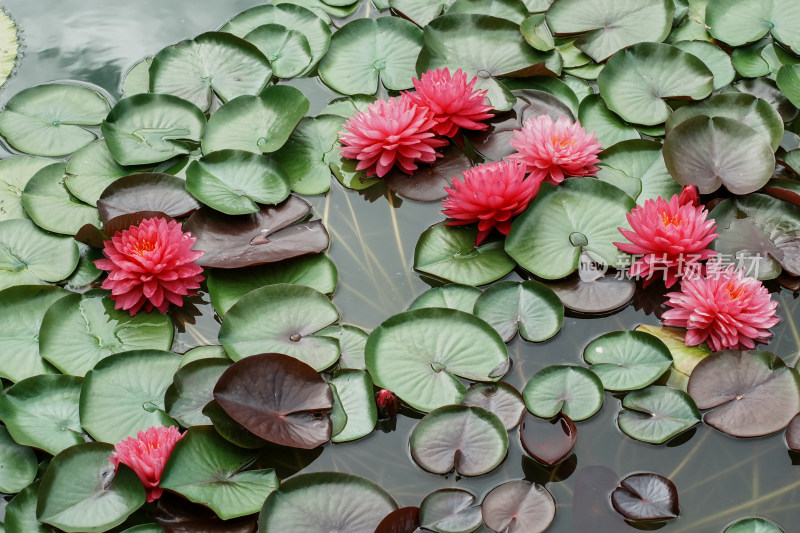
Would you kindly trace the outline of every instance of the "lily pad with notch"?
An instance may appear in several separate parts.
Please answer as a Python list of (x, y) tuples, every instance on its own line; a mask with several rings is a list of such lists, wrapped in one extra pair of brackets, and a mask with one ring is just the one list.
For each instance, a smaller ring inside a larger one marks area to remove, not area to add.
[(714, 78), (713, 83), (713, 89), (718, 90), (727, 86), (733, 81), (736, 76), (736, 72), (731, 63), (731, 57), (724, 51), (712, 42), (697, 40), (684, 40), (671, 43), (676, 47), (695, 56), (703, 61), (712, 73)]
[(766, 101), (775, 108), (782, 118), (785, 123), (789, 123), (798, 116), (798, 108), (794, 106), (778, 87), (775, 82), (770, 79), (765, 77), (750, 79), (742, 79), (732, 84), (732, 88), (739, 92), (749, 94)]
[(375, 530), (374, 533), (418, 533), (420, 525), (419, 518), (419, 507), (404, 507), (391, 512), (386, 515)]
[(560, 413), (550, 419), (544, 419), (533, 415), (526, 412), (520, 427), (520, 435), (521, 443), (525, 451), (539, 462), (549, 467), (555, 466), (569, 455), (577, 441), (577, 428), (572, 420), (567, 415)]
[(18, 444), (9, 434), (5, 427), (0, 427), (0, 460), (2, 460), (3, 467), (0, 473), (0, 491), (6, 494), (14, 494), (19, 492), (32, 482), (36, 476), (38, 463), (34, 449)]
[(492, 489), (486, 496), (481, 505), (484, 524), (492, 531), (496, 533), (542, 533), (546, 531), (555, 518), (556, 508), (555, 502), (551, 494), (544, 486), (523, 479), (508, 481)]
[(724, 350), (713, 354), (701, 361), (694, 369), (689, 379), (688, 392), (701, 410), (711, 409), (703, 416), (706, 423), (727, 434), (739, 437), (753, 437), (766, 435), (784, 429), (800, 410), (800, 377), (796, 369), (788, 367), (780, 358), (769, 352), (752, 350), (748, 351)]
[(315, 333), (336, 321), (339, 317), (338, 310), (324, 294), (306, 286), (278, 283), (253, 290), (244, 296), (228, 310), (219, 333), (219, 339), (231, 359), (235, 361), (257, 354), (268, 352), (282, 353), (296, 358), (320, 371), (332, 366), (341, 355), (337, 339)]
[(651, 473), (641, 473), (630, 475), (620, 481), (620, 485), (611, 493), (611, 501), (614, 509), (627, 519), (637, 521), (652, 521), (667, 520), (677, 518), (679, 514), (678, 492), (673, 482), (664, 476)]
[(672, 177), (666, 167), (662, 153), (662, 146), (660, 142), (648, 140), (630, 140), (621, 142), (603, 151), (603, 160), (598, 164), (599, 170), (596, 177), (620, 188), (637, 201), (637, 205), (643, 205), (647, 199), (655, 199), (659, 196), (667, 200), (674, 195), (681, 193), (681, 187)]
[(0, 221), (15, 219), (22, 219), (29, 218), (24, 209), (21, 201), (21, 197), (27, 183), (33, 175), (45, 167), (55, 162), (50, 159), (26, 156), (13, 156), (0, 161)]
[(585, 361), (591, 365), (591, 369), (601, 380), (605, 389), (613, 391), (624, 391), (640, 389), (652, 383), (660, 377), (672, 366), (673, 360), (668, 348), (659, 338), (642, 331), (618, 331), (605, 334), (595, 339), (586, 346), (583, 355)]
[(191, 214), (200, 208), (200, 203), (186, 191), (184, 180), (168, 174), (158, 173), (141, 173), (127, 176), (116, 180), (104, 190), (97, 202), (98, 207), (103, 223), (107, 224), (110, 220), (123, 215), (146, 211), (160, 212), (172, 217), (183, 217)]
[(97, 141), (76, 152), (67, 162), (65, 185), (71, 194), (80, 200), (94, 207), (105, 189), (118, 179), (141, 172), (146, 172), (149, 168), (140, 166), (128, 167), (120, 165), (114, 158), (104, 141)]
[(520, 393), (512, 386), (504, 382), (495, 383), (474, 383), (467, 391), (460, 403), (467, 406), (480, 407), (496, 415), (501, 421), (507, 430), (511, 430), (519, 424), (525, 411), (525, 405)]
[(469, 313), (473, 311), (475, 302), (482, 292), (479, 288), (468, 285), (450, 283), (440, 287), (436, 287), (429, 289), (417, 297), (409, 306), (408, 310), (431, 307), (448, 308), (455, 309)]
[(658, 386), (651, 386), (645, 389), (631, 392), (624, 397), (622, 404), (623, 410), (619, 413), (617, 421), (620, 429), (627, 435), (637, 440), (654, 444), (661, 444), (691, 428), (701, 421), (701, 416), (694, 401), (689, 395), (682, 391), (670, 387)]
[(245, 36), (245, 40), (255, 45), (264, 55), (268, 59), (274, 75), (279, 78), (291, 78), (298, 75), (304, 71), (312, 61), (311, 49), (307, 38), (301, 31), (289, 29), (279, 24), (265, 24), (256, 28)]
[(602, 406), (604, 398), (603, 385), (599, 377), (590, 370), (583, 367), (563, 365), (553, 365), (544, 368), (535, 374), (527, 383), (522, 393), (526, 405), (529, 411), (539, 417), (549, 419), (560, 413), (564, 413), (574, 421), (581, 421), (589, 418), (599, 411)]
[(431, 165), (423, 164), (410, 176), (394, 167), (383, 179), (388, 188), (399, 196), (406, 199), (423, 202), (433, 202), (447, 197), (448, 193), (444, 188), (452, 186), (454, 176), (461, 178), (463, 172), (471, 169), (471, 162), (468, 156), (459, 148), (452, 143), (443, 150), (443, 157)]
[(760, 518), (744, 518), (746, 519), (741, 519), (730, 525), (722, 533), (785, 533), (784, 530), (779, 527), (772, 522), (768, 520)]
[(26, 184), (20, 201), (26, 212), (38, 226), (50, 232), (67, 235), (75, 235), (82, 226), (89, 223), (99, 228), (100, 218), (96, 208), (76, 200), (65, 185), (67, 177), (64, 163), (55, 163), (40, 170), (30, 178)]
[(686, 330), (682, 328), (660, 326), (640, 325), (636, 327), (636, 331), (641, 331), (657, 337), (666, 345), (672, 356), (674, 369), (688, 377), (699, 362), (712, 353), (705, 343), (697, 346), (686, 346), (685, 339)]
[(608, 273), (606, 269), (594, 262), (587, 252), (582, 252), (578, 272), (562, 280), (550, 281), (545, 283), (557, 296), (565, 308), (582, 313), (605, 313), (613, 311), (627, 305), (635, 294), (636, 286), (634, 281), (623, 276)]
[(519, 331), (521, 337), (530, 342), (542, 342), (554, 336), (560, 331), (564, 316), (564, 306), (553, 291), (543, 284), (534, 280), (528, 280), (520, 283), (512, 281), (502, 281), (494, 284), (483, 292), (475, 301), (474, 314), (488, 323), (497, 330), (505, 342), (510, 342)]
[(320, 220), (305, 221), (311, 210), (311, 205), (297, 196), (291, 194), (288, 199), (276, 206), (262, 206), (258, 212), (246, 215), (225, 215), (208, 208), (201, 208), (186, 221), (183, 228), (196, 237), (195, 248), (206, 253), (196, 261), (199, 266), (230, 269), (276, 262), (308, 254), (318, 253), (326, 249), (329, 243), (329, 235)]
[(317, 335), (335, 338), (339, 343), (341, 354), (338, 363), (340, 369), (366, 370), (365, 355), (364, 351), (368, 335), (365, 331), (355, 326), (345, 324), (341, 325), (333, 325), (319, 331)]
[(508, 447), (508, 438), (507, 431), (498, 417), (483, 408), (459, 405), (448, 405), (436, 409), (427, 414), (417, 425), (411, 434), (410, 443), (411, 454), (415, 462), (427, 471), (438, 474), (446, 474), (453, 470), (464, 476), (475, 476), (484, 474), (496, 468), (505, 458)]
[(342, 406), (347, 416), (347, 421), (343, 429), (332, 438), (332, 442), (348, 442), (364, 437), (372, 432), (377, 422), (378, 412), (373, 393), (373, 383), (368, 373), (360, 370), (343, 370), (336, 372), (331, 382), (336, 389)]
[(175, 373), (171, 384), (164, 393), (164, 409), (169, 415), (184, 427), (188, 427), (200, 425), (211, 425), (211, 420), (201, 411), (213, 398), (213, 389), (222, 373), (230, 366), (231, 362), (226, 358), (209, 358), (191, 362), (180, 367)]
[(52, 282), (60, 281), (68, 277), (75, 269), (79, 260), (79, 253), (77, 245), (72, 239), (53, 235), (42, 230), (31, 221), (24, 219), (0, 220), (0, 290), (17, 285), (36, 285), (47, 281)]
[(639, 133), (635, 128), (627, 124), (607, 107), (600, 95), (593, 94), (586, 97), (581, 101), (578, 116), (581, 124), (587, 132), (594, 132), (595, 136), (605, 150), (621, 141), (640, 139)]
[(419, 510), (419, 519), (420, 527), (436, 533), (470, 533), (478, 529), (482, 523), (482, 517), (480, 505), (476, 501), (476, 496), (465, 490), (452, 488), (454, 489), (440, 489), (429, 494), (422, 500)]
[(705, 11), (705, 21), (712, 36), (734, 47), (757, 41), (769, 32), (778, 41), (788, 46), (796, 53), (800, 53), (800, 38), (796, 29), (800, 21), (800, 7), (791, 0), (777, 0), (767, 3), (763, 3), (757, 0), (732, 0), (727, 2), (710, 2)]
[(458, 310), (437, 308), (424, 308), (393, 315), (371, 333), (365, 349), (367, 367), (376, 385), (392, 391), (408, 404), (421, 411), (428, 412), (442, 406), (461, 402), (467, 389), (459, 378), (488, 382), (498, 381), (508, 370), (510, 362), (505, 344), (495, 330), (481, 319)]

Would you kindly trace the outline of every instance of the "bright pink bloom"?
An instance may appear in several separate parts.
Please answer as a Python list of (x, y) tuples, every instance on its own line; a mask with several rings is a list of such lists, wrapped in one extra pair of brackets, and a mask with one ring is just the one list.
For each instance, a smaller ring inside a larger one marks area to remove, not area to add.
[(569, 176), (578, 177), (594, 175), (599, 169), (594, 165), (600, 161), (597, 155), (602, 149), (600, 142), (595, 137), (594, 132), (587, 134), (579, 121), (574, 123), (568, 118), (562, 115), (555, 123), (549, 115), (540, 115), (527, 121), (521, 130), (513, 131), (514, 138), (510, 140), (511, 145), (518, 151), (507, 158), (525, 163), (528, 172), (537, 178), (557, 185)]
[(630, 267), (629, 272), (631, 276), (644, 278), (646, 284), (652, 279), (664, 278), (666, 287), (670, 287), (682, 276), (698, 274), (701, 266), (699, 262), (716, 255), (716, 251), (708, 250), (707, 246), (718, 234), (712, 232), (716, 229), (715, 219), (706, 219), (708, 213), (704, 207), (693, 205), (690, 194), (682, 195), (687, 203), (681, 203), (681, 197), (674, 195), (669, 202), (660, 197), (654, 200), (647, 200), (644, 204), (633, 209), (626, 217), (633, 230), (618, 229), (631, 243), (613, 243), (621, 250), (631, 254), (644, 256)]
[(427, 107), (415, 105), (406, 95), (386, 101), (378, 100), (369, 105), (367, 111), (359, 113), (348, 119), (344, 126), (347, 131), (339, 134), (343, 157), (358, 160), (357, 170), (365, 169), (368, 175), (376, 175), (382, 178), (396, 163), (403, 172), (410, 174), (417, 169), (416, 162), (432, 163), (442, 155), (435, 152), (435, 148), (447, 145), (447, 141), (436, 138), (432, 129), (436, 124)]
[(185, 295), (194, 295), (204, 278), (201, 274), (202, 268), (192, 263), (205, 252), (190, 250), (196, 239), (188, 233), (183, 233), (180, 223), (159, 218), (151, 218), (114, 235), (110, 241), (104, 241), (104, 254), (106, 258), (94, 261), (98, 269), (111, 271), (102, 284), (102, 288), (111, 290), (111, 297), (115, 302), (116, 309), (128, 310), (132, 316), (143, 307), (149, 313), (154, 307), (164, 313), (171, 302), (181, 307)]
[(463, 172), (463, 181), (453, 178), (453, 188), (445, 187), (450, 196), (442, 203), (443, 213), (454, 220), (447, 222), (448, 225), (460, 225), (478, 222), (478, 233), (476, 237), (476, 245), (480, 244), (494, 228), (506, 236), (509, 232), (513, 217), (524, 211), (530, 201), (538, 192), (543, 179), (532, 176), (525, 179), (525, 167), (520, 163), (509, 161), (500, 161), (477, 166)]
[(183, 436), (175, 426), (149, 427), (146, 431), (139, 431), (136, 438), (128, 437), (115, 445), (115, 450), (110, 460), (115, 466), (115, 472), (120, 463), (127, 465), (136, 473), (146, 490), (148, 503), (160, 498), (163, 491), (158, 485), (164, 468), (177, 442)]
[(433, 128), (434, 133), (452, 138), (458, 131), (459, 127), (470, 130), (485, 130), (489, 126), (478, 122), (492, 117), (491, 110), (492, 106), (486, 104), (485, 94), (487, 90), (479, 91), (473, 90), (478, 77), (474, 77), (468, 84), (466, 74), (458, 68), (451, 78), (450, 71), (446, 68), (433, 71), (429, 70), (418, 79), (414, 78), (413, 83), (417, 93), (407, 92), (405, 93), (412, 102), (420, 106), (428, 107), (437, 123)]
[(745, 276), (741, 270), (734, 270), (733, 265), (708, 277), (684, 278), (681, 282), (681, 291), (666, 293), (669, 298), (667, 304), (671, 309), (662, 314), (664, 325), (688, 328), (684, 343), (688, 346), (694, 346), (706, 342), (713, 351), (729, 348), (736, 349), (752, 349), (756, 342), (764, 342), (773, 335), (767, 330), (780, 321), (774, 316), (777, 305), (761, 282), (754, 278)]

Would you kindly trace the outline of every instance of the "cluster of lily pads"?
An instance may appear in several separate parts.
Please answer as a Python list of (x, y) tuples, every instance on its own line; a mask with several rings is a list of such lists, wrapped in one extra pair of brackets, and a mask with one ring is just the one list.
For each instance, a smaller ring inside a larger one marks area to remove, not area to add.
[[(108, 531), (143, 515), (151, 522), (124, 530), (141, 533), (202, 527), (241, 531), (259, 531), (439, 532), (546, 530), (559, 506), (545, 486), (525, 480), (501, 482), (480, 500), (468, 491), (447, 488), (420, 498), (420, 506), (400, 509), (390, 494), (370, 480), (344, 473), (299, 474), (284, 480), (260, 458), (280, 448), (310, 449), (359, 439), (374, 432), (378, 418), (375, 391), (385, 388), (423, 416), (409, 437), (410, 458), (433, 474), (484, 475), (502, 463), (517, 432), (524, 452), (548, 468), (563, 462), (577, 441), (579, 424), (601, 410), (608, 390), (622, 397), (616, 425), (628, 437), (651, 444), (665, 444), (702, 422), (736, 438), (761, 436), (784, 430), (788, 447), (800, 451), (800, 374), (769, 351), (711, 350), (705, 345), (686, 347), (684, 329), (652, 326), (606, 333), (585, 346), (582, 364), (551, 365), (532, 375), (521, 392), (502, 380), (513, 364), (506, 345), (519, 334), (526, 342), (544, 342), (560, 333), (566, 311), (603, 315), (625, 307), (642, 288), (623, 274), (631, 259), (614, 244), (634, 207), (696, 185), (718, 226), (712, 248), (728, 263), (797, 291), (800, 277), (800, 77), (800, 13), (791, 0), (719, 0), (371, 0), (375, 17), (346, 20), (364, 0), (304, 0), (266, 4), (244, 11), (216, 30), (167, 47), (133, 67), (124, 81), (121, 101), (86, 83), (53, 83), (21, 90), (0, 113), (0, 135), (19, 155), (0, 161), (0, 337), (0, 421), (0, 493), (16, 494), (5, 509), (5, 531)], [(329, 296), (336, 290), (338, 269), (324, 253), (331, 238), (302, 195), (325, 194), (333, 178), (349, 189), (381, 188), (412, 201), (439, 201), (455, 176), (479, 163), (501, 160), (515, 151), (510, 141), (529, 119), (543, 114), (580, 121), (604, 146), (596, 177), (569, 177), (557, 185), (546, 183), (505, 237), (493, 235), (476, 247), (477, 226), (434, 225), (419, 236), (413, 268), (439, 282), (370, 333), (343, 322)], [(486, 129), (450, 138), (441, 159), (408, 175), (395, 169), (381, 178), (370, 177), (339, 151), (344, 122), (386, 92), (409, 90), (416, 76), (445, 67), (473, 76), (495, 112)], [(103, 243), (152, 217), (178, 221), (194, 237), (212, 306), (221, 321), (219, 345), (199, 346), (181, 355), (170, 351), (180, 310), (128, 313), (100, 288)], [(678, 517), (677, 487), (661, 474), (639, 472), (614, 481), (606, 502), (633, 525)], [(185, 428), (157, 481), (163, 494), (153, 506), (133, 469), (110, 461), (119, 442), (160, 425)], [(341, 95), (313, 117), (305, 94), (282, 81), (315, 75)], [(726, 532), (783, 531), (765, 519), (749, 518), (728, 526)], [(501, 280), (516, 268), (526, 281)]]

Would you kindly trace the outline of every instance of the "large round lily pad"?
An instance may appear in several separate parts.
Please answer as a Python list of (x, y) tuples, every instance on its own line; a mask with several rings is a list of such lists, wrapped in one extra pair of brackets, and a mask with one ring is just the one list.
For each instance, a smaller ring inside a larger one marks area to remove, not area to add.
[(703, 61), (712, 73), (714, 77), (713, 84), (713, 89), (718, 90), (730, 84), (736, 76), (736, 72), (731, 63), (731, 58), (728, 54), (713, 43), (699, 40), (687, 40), (683, 41), (674, 42), (674, 46), (697, 57)]
[(726, 528), (722, 533), (784, 533), (784, 530), (779, 527), (772, 522), (768, 520), (760, 518), (746, 518), (737, 521)]
[(71, 238), (54, 236), (38, 228), (32, 221), (23, 219), (0, 221), (0, 290), (17, 285), (41, 284), (45, 281), (55, 282), (67, 278), (76, 268), (79, 258), (77, 243)]
[(562, 365), (553, 365), (545, 368), (535, 374), (528, 382), (523, 391), (523, 398), (528, 409), (532, 413), (542, 418), (551, 418), (562, 412), (575, 421), (581, 421), (589, 418), (599, 411), (603, 404), (604, 394), (602, 382), (592, 371), (582, 367)]
[(652, 383), (669, 369), (673, 361), (669, 350), (660, 339), (647, 333), (638, 331), (619, 331), (602, 335), (594, 340), (585, 348), (583, 356), (593, 371), (601, 380), (605, 389), (616, 391), (640, 389)]
[(97, 205), (104, 224), (117, 217), (140, 212), (154, 211), (162, 213), (172, 217), (182, 217), (191, 214), (200, 207), (200, 203), (186, 191), (186, 182), (179, 178), (168, 174), (154, 172), (129, 175), (120, 179), (116, 180), (105, 189), (97, 201)]
[(604, 149), (626, 140), (640, 139), (639, 134), (635, 128), (627, 124), (607, 107), (602, 98), (598, 95), (593, 94), (586, 97), (581, 101), (578, 116), (581, 124), (587, 132), (594, 132), (596, 137)]
[(492, 489), (486, 496), (482, 504), (482, 514), (485, 525), (492, 531), (496, 533), (542, 533), (547, 530), (555, 517), (556, 507), (554, 499), (546, 488), (538, 484), (525, 480), (512, 480), (504, 483)]
[(678, 493), (677, 489), (672, 481), (658, 474), (642, 473), (628, 476), (620, 482), (620, 486), (613, 491), (611, 495), (612, 504), (616, 510), (626, 518), (633, 520), (663, 520), (675, 518), (679, 515)]
[(661, 444), (699, 423), (701, 419), (700, 414), (692, 398), (684, 392), (670, 387), (652, 386), (645, 389), (627, 394), (623, 400), (623, 410), (619, 413), (618, 420), (619, 428), (630, 437), (645, 442), (656, 444)]
[(800, 36), (796, 30), (800, 22), (800, 6), (791, 0), (776, 0), (769, 2), (761, 2), (757, 0), (731, 0), (726, 2), (716, 1), (710, 2), (705, 11), (705, 21), (712, 36), (732, 46), (738, 46), (758, 40), (769, 32), (778, 41), (788, 46), (796, 53), (800, 53)]
[[(350, 533), (373, 533), (385, 515), (397, 509), (397, 504), (390, 495), (377, 485), (368, 480), (351, 474), (328, 472), (297, 475), (282, 483), (279, 489), (268, 496), (259, 516), (259, 530), (264, 532), (273, 531), (283, 531), (295, 533), (318, 533), (322, 531), (346, 531)], [(296, 510), (303, 509), (303, 513)]]
[(116, 161), (104, 141), (98, 141), (87, 146), (74, 154), (67, 163), (65, 185), (70, 192), (78, 199), (90, 205), (95, 205), (105, 189), (115, 181), (129, 175), (144, 171), (143, 167), (124, 167)]
[(439, 474), (446, 474), (454, 469), (459, 475), (472, 476), (482, 475), (496, 468), (504, 460), (508, 446), (508, 436), (505, 428), (499, 418), (485, 409), (477, 407), (451, 405), (438, 408), (432, 411), (421, 420), (413, 431), (410, 440), (411, 454), (415, 462), (428, 471)]
[(12, 219), (20, 219), (29, 218), (24, 209), (21, 202), (21, 196), (29, 179), (43, 168), (54, 163), (51, 159), (25, 156), (8, 157), (0, 162), (0, 221)]
[(539, 342), (546, 340), (558, 333), (563, 322), (564, 308), (557, 296), (542, 283), (533, 280), (529, 280), (521, 283), (506, 281), (496, 283), (481, 294), (475, 302), (474, 313), (494, 327), (507, 343), (512, 340), (519, 328), (520, 335), (528, 341)]
[(505, 345), (494, 329), (478, 317), (452, 309), (424, 308), (398, 314), (388, 319), (372, 332), (366, 344), (366, 364), (377, 386), (391, 390), (412, 407), (427, 412), (442, 406), (459, 402), (467, 391), (458, 377), (478, 381), (497, 381), (507, 372), (510, 363)]
[(38, 226), (53, 233), (69, 235), (75, 235), (82, 226), (89, 224), (100, 227), (100, 219), (97, 209), (89, 205), (76, 200), (65, 186), (67, 177), (64, 163), (55, 163), (38, 171), (27, 183), (21, 199), (22, 205), (27, 213)]

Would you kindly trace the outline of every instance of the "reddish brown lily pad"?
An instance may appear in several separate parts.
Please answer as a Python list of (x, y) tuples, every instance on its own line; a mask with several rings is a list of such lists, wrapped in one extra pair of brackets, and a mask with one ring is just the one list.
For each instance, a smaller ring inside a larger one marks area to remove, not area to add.
[(329, 413), (333, 406), (332, 394), (328, 385), (314, 369), (301, 361), (282, 354), (260, 354), (247, 357), (231, 365), (221, 376), (214, 389), (214, 398), (226, 413), (252, 433), (273, 443), (298, 448), (311, 449), (330, 441), (332, 429)]
[(614, 508), (627, 519), (637, 521), (656, 521), (676, 518), (679, 514), (678, 494), (677, 489), (672, 481), (665, 477), (650, 473), (642, 473), (628, 476), (620, 482), (620, 486), (611, 493), (611, 500)]
[(785, 436), (787, 444), (789, 448), (795, 451), (800, 452), (800, 414), (799, 414), (793, 418), (793, 419), (787, 427)]
[(197, 238), (194, 248), (206, 252), (196, 263), (204, 267), (237, 268), (279, 261), (302, 255), (321, 252), (328, 247), (329, 239), (327, 231), (319, 220), (303, 221), (311, 210), (311, 206), (299, 197), (292, 195), (278, 206), (262, 206), (258, 212), (246, 215), (226, 215), (205, 207), (193, 214), (184, 225), (184, 229)]
[(187, 216), (200, 208), (201, 204), (185, 190), (185, 181), (169, 174), (157, 173), (141, 173), (124, 177), (115, 181), (105, 189), (97, 203), (98, 208), (102, 222), (106, 224), (109, 220), (122, 215), (146, 211), (154, 211), (161, 212), (176, 218)]
[(165, 533), (196, 533), (200, 531), (207, 533), (252, 533), (256, 530), (257, 522), (256, 516), (252, 515), (226, 520), (221, 519), (210, 509), (202, 505), (196, 504), (169, 492), (165, 491), (158, 501), (155, 517), (156, 522), (164, 529)]
[(543, 419), (526, 412), (520, 427), (520, 436), (522, 445), (526, 452), (539, 462), (548, 466), (553, 466), (568, 456), (577, 441), (577, 429), (573, 421), (567, 416), (562, 413), (551, 419)]
[(381, 522), (376, 529), (374, 533), (416, 533), (420, 531), (419, 527), (420, 523), (419, 519), (420, 507), (405, 507), (396, 510), (388, 514)]
[(420, 165), (413, 175), (409, 175), (395, 168), (385, 176), (384, 180), (388, 188), (403, 198), (416, 201), (429, 202), (440, 200), (449, 195), (443, 188), (452, 186), (453, 176), (462, 179), (462, 172), (471, 168), (471, 162), (461, 149), (452, 144), (443, 150), (443, 157), (430, 165)]

